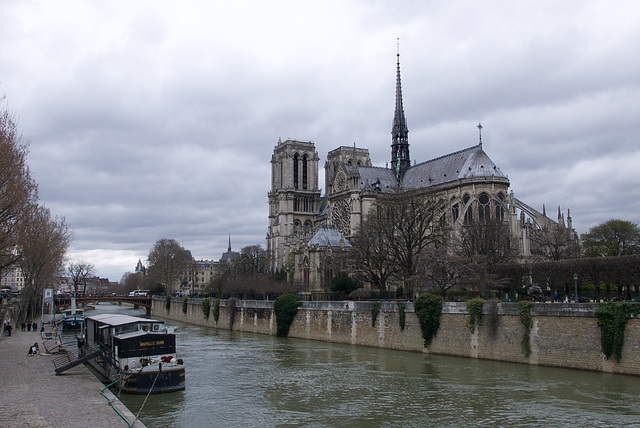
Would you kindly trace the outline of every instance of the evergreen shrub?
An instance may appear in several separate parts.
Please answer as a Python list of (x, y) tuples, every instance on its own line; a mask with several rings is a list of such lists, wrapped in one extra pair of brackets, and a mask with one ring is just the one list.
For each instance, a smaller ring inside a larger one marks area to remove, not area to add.
[(214, 321), (217, 323), (219, 319), (219, 314), (220, 298), (216, 298), (214, 303), (214, 307), (213, 311)]
[(429, 346), (440, 325), (440, 316), (442, 312), (443, 302), (439, 296), (427, 294), (422, 294), (419, 298), (414, 301), (415, 312), (420, 324), (425, 348)]
[(206, 297), (202, 299), (202, 310), (204, 317), (204, 318), (208, 320), (210, 315), (210, 298)]
[(291, 293), (280, 295), (274, 302), (274, 310), (277, 326), (276, 336), (281, 337), (287, 337), (291, 325), (302, 303), (297, 296)]
[(631, 302), (607, 302), (601, 304), (595, 313), (598, 320), (598, 324), (601, 329), (601, 345), (602, 351), (608, 359), (613, 355), (617, 362), (620, 362), (624, 340), (624, 333), (627, 321), (633, 316), (638, 316), (640, 313), (640, 304)]

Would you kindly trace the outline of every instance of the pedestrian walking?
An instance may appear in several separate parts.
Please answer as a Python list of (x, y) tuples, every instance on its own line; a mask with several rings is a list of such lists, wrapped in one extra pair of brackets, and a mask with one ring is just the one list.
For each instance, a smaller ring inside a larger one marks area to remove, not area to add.
[(32, 325), (31, 321), (28, 321), (27, 324), (27, 331), (31, 331), (31, 323)]

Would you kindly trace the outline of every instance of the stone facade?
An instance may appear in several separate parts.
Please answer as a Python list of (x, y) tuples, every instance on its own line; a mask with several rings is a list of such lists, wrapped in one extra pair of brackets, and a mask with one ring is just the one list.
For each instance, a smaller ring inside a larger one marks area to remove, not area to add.
[(22, 291), (24, 287), (24, 278), (21, 267), (16, 263), (3, 268), (0, 272), (0, 286), (3, 288), (11, 288), (11, 291), (16, 292)]
[[(401, 191), (442, 201), (442, 217), (454, 236), (458, 236), (465, 225), (492, 220), (508, 225), (516, 251), (524, 258), (534, 255), (546, 255), (550, 250), (540, 245), (541, 234), (567, 235), (569, 241), (577, 241), (569, 211), (566, 220), (559, 207), (557, 222), (547, 217), (545, 208), (540, 212), (518, 200), (510, 188), (508, 178), (483, 150), (481, 124), (478, 143), (470, 147), (411, 166), (406, 120), (402, 105), (399, 60), (397, 60), (396, 104), (392, 129), (391, 160), (390, 167), (374, 167), (367, 149), (356, 147), (339, 147), (329, 152), (325, 164), (325, 196), (318, 187), (318, 154), (313, 143), (293, 140), (278, 140), (272, 156), (272, 185), (269, 194), (269, 222), (266, 244), (271, 270), (285, 270), (298, 286), (298, 292), (328, 291), (332, 272), (337, 272), (335, 252), (344, 251), (345, 244), (356, 232), (381, 195)], [(321, 226), (336, 229), (344, 239), (341, 244), (309, 245), (319, 231)]]
[[(430, 346), (425, 349), (418, 320), (410, 302), (406, 303), (406, 321), (404, 330), (400, 329), (397, 302), (383, 302), (375, 324), (372, 325), (372, 302), (340, 302), (304, 302), (290, 329), (289, 337), (399, 350), (520, 363), (635, 375), (640, 375), (640, 319), (634, 318), (628, 321), (625, 332), (625, 342), (621, 361), (607, 360), (601, 350), (600, 338), (601, 332), (594, 314), (598, 304), (538, 304), (532, 309), (533, 323), (530, 333), (531, 354), (526, 357), (521, 346), (524, 328), (520, 321), (517, 305), (512, 303), (497, 304), (498, 321), (494, 330), (488, 321), (489, 313), (485, 304), (482, 324), (472, 333), (467, 325), (469, 317), (465, 303), (444, 303), (440, 327)], [(227, 301), (221, 301), (220, 314), (217, 324), (212, 315), (205, 320), (200, 299), (190, 299), (186, 313), (182, 313), (182, 299), (174, 299), (168, 312), (163, 299), (155, 298), (151, 315), (209, 327), (272, 335), (277, 331), (272, 301), (237, 301), (231, 318)]]

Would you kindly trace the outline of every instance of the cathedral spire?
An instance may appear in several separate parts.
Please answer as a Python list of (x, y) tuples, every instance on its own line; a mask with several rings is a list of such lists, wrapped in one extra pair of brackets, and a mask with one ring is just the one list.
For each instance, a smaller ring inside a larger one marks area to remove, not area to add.
[(229, 235), (229, 239), (228, 248), (228, 252), (231, 252), (231, 243), (230, 232)]
[(397, 177), (399, 180), (410, 167), (410, 161), (408, 137), (408, 131), (403, 106), (400, 70), (399, 40), (397, 46), (397, 65), (396, 88), (396, 99), (394, 116), (392, 130), (392, 155), (391, 166), (394, 171), (397, 171)]

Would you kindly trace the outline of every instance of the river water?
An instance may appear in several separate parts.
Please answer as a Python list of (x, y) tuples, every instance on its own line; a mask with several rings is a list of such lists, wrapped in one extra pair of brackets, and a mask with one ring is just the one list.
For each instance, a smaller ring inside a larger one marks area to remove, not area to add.
[[(396, 351), (211, 329), (167, 320), (167, 325), (177, 325), (178, 356), (186, 361), (186, 390), (178, 392), (151, 396), (120, 395), (121, 401), (149, 427), (265, 427), (269, 426), (352, 427), (408, 426), (413, 427), (447, 426), (604, 427), (640, 426), (640, 378), (627, 376)], [(101, 303), (96, 311), (123, 311), (140, 316), (143, 312)]]

